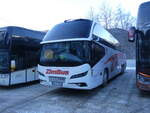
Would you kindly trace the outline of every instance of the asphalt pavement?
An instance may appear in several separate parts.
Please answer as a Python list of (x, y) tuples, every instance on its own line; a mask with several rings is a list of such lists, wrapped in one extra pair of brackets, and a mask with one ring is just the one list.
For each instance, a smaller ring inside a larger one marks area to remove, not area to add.
[(150, 92), (141, 92), (136, 88), (135, 81), (135, 69), (133, 65), (135, 65), (135, 61), (130, 60), (132, 61), (128, 61), (128, 66), (126, 72), (123, 74), (118, 76), (109, 82), (107, 86), (103, 87), (101, 86), (93, 90), (87, 91), (80, 90), (66, 89), (60, 88), (46, 87), (37, 83), (34, 83), (19, 85), (7, 88), (5, 87), (0, 87), (0, 113), (149, 113), (150, 111)]

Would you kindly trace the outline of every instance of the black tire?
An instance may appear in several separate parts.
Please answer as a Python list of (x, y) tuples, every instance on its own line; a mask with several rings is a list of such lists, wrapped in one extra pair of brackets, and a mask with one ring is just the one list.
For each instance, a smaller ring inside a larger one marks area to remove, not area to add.
[(103, 75), (103, 84), (101, 84), (105, 87), (108, 83), (108, 79), (109, 75), (108, 70), (105, 69)]
[(139, 93), (142, 95), (146, 95), (149, 94), (149, 91), (143, 90), (144, 89), (139, 89)]

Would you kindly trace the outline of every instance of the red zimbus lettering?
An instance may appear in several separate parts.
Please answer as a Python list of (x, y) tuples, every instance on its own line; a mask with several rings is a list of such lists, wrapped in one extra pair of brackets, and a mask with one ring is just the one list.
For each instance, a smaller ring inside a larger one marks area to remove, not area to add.
[(68, 75), (70, 73), (67, 71), (55, 70), (47, 69), (46, 72), (46, 74), (57, 74)]
[(46, 73), (44, 74), (48, 74), (49, 72), (48, 68), (47, 70), (46, 68)]

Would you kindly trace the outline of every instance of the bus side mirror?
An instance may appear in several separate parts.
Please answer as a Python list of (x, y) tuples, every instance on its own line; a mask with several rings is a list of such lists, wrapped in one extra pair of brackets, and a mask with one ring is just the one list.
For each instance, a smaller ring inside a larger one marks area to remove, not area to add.
[(13, 72), (16, 68), (16, 61), (15, 60), (11, 60), (11, 71)]
[(130, 42), (134, 42), (136, 37), (135, 38), (136, 32), (136, 28), (135, 27), (131, 27), (128, 31), (128, 41)]

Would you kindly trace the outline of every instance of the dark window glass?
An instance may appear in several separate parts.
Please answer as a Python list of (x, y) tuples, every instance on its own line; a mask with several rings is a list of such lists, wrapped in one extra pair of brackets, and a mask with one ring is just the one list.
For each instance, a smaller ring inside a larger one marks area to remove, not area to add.
[(31, 68), (32, 67), (37, 66), (39, 59), (39, 51), (37, 50), (33, 50), (35, 51), (28, 51), (26, 52), (26, 56), (27, 62), (26, 60), (27, 64), (27, 68)]
[(117, 48), (113, 45), (104, 40), (104, 39), (97, 36), (93, 34), (92, 36), (93, 40), (98, 41), (98, 42), (107, 46), (113, 49), (115, 49)]
[(22, 37), (18, 36), (20, 37), (12, 37), (11, 48), (11, 60), (15, 60), (16, 64), (16, 70), (20, 70), (30, 68), (36, 66), (37, 66), (39, 58), (39, 42), (37, 46), (37, 42), (35, 40), (31, 40), (31, 38)]
[(99, 62), (99, 60), (100, 60), (104, 57), (105, 53), (105, 48), (100, 45), (95, 43), (96, 42), (93, 42), (92, 47), (92, 57), (91, 62), (92, 60), (92, 66)]
[(56, 25), (53, 29), (52, 27), (52, 30), (47, 33), (44, 39), (44, 41), (57, 40), (63, 39), (78, 38), (85, 38), (89, 37), (90, 32), (92, 23), (92, 21), (88, 20), (78, 20), (74, 21), (71, 21), (65, 22), (61, 24)]
[(11, 46), (14, 48), (20, 48), (32, 50), (35, 49), (40, 48), (40, 40), (28, 37), (14, 36), (12, 36), (11, 39)]
[(146, 35), (137, 35), (139, 36), (138, 43), (139, 44), (138, 49), (139, 50), (138, 54), (139, 58), (139, 63), (140, 61), (141, 66), (145, 66), (143, 67), (148, 66), (150, 67), (150, 51), (149, 53), (150, 49), (150, 30), (149, 30), (144, 34)]
[(11, 53), (11, 60), (15, 60), (16, 64), (16, 70), (26, 69), (26, 60), (25, 51), (21, 49), (13, 49)]
[(3, 48), (5, 43), (5, 32), (4, 31), (0, 31), (0, 48)]
[(138, 72), (142, 72), (148, 74), (150, 74), (150, 69), (149, 71), (150, 67), (150, 51), (149, 53), (150, 49), (150, 44), (149, 46), (150, 42), (150, 30), (148, 30), (145, 34), (141, 31), (139, 31), (137, 37), (138, 35), (138, 39), (136, 41), (137, 46), (136, 47), (136, 56), (137, 54), (136, 59), (136, 63), (137, 67), (136, 67)]
[(68, 42), (64, 42), (52, 43), (43, 45), (41, 53), (40, 62), (41, 65), (48, 66), (65, 66), (63, 67), (70, 66), (75, 66), (80, 65), (86, 63), (88, 63), (90, 59), (90, 53), (89, 42), (85, 41), (71, 41), (73, 42), (66, 41)]
[(0, 31), (0, 41), (1, 43), (4, 39), (4, 32)]
[(15, 60), (16, 62), (16, 70), (20, 70), (30, 68), (36, 66), (37, 66), (38, 62), (39, 54), (38, 50), (36, 51), (32, 51), (20, 49), (19, 51), (19, 49), (15, 49), (15, 52), (14, 50), (12, 51), (11, 60)]
[(9, 54), (8, 50), (0, 50), (0, 72), (5, 72), (9, 70)]

